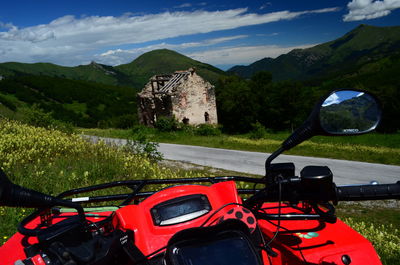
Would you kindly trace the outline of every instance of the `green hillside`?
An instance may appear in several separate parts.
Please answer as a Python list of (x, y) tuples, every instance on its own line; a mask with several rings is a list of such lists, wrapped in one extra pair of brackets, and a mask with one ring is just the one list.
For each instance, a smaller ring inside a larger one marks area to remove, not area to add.
[(357, 69), (366, 63), (370, 63), (391, 55), (400, 52), (400, 26), (390, 27), (378, 27), (365, 25), (361, 25), (346, 34), (341, 38), (306, 49), (297, 49), (280, 56), (275, 59), (267, 58), (262, 59), (248, 66), (236, 66), (228, 70), (230, 72), (246, 78), (251, 77), (255, 72), (264, 70), (272, 73), (274, 80), (304, 80), (317, 77), (322, 78), (326, 78), (347, 72), (351, 72)]
[(140, 56), (131, 63), (117, 66), (114, 68), (126, 75), (132, 77), (136, 84), (141, 87), (146, 84), (151, 76), (158, 74), (168, 74), (178, 70), (185, 70), (191, 67), (195, 67), (198, 74), (210, 82), (215, 84), (221, 75), (225, 75), (225, 72), (213, 66), (195, 60), (171, 50), (163, 49), (159, 50), (154, 50), (146, 53)]
[(78, 126), (87, 127), (101, 127), (105, 126), (120, 127), (125, 127), (132, 126), (137, 119), (136, 95), (137, 91), (133, 88), (108, 85), (85, 81), (78, 81), (58, 77), (40, 76), (20, 76), (12, 78), (7, 78), (0, 81), (0, 114), (13, 118), (23, 118), (25, 112), (29, 112), (34, 108), (38, 108), (51, 115), (54, 119), (74, 124)]
[(37, 63), (31, 64), (10, 62), (0, 64), (0, 74), (4, 77), (15, 77), (25, 75), (39, 75), (64, 78), (70, 79), (96, 82), (111, 85), (128, 85), (132, 82), (128, 77), (114, 69), (113, 67), (92, 62), (90, 65), (82, 65), (74, 67), (68, 67), (47, 63)]

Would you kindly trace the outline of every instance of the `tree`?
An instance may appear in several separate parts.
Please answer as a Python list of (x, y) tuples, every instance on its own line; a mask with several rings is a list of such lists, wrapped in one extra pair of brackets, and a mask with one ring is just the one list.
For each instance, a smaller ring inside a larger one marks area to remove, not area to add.
[(231, 76), (227, 77), (224, 77), (219, 80), (216, 88), (217, 104), (218, 117), (221, 124), (223, 124), (223, 129), (229, 132), (248, 132), (251, 128), (251, 124), (255, 122), (256, 110), (252, 93), (247, 81), (235, 76)]

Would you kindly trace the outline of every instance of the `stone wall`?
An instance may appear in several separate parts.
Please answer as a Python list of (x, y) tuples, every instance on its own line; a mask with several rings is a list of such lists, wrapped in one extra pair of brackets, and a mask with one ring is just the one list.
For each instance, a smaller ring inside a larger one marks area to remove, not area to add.
[(176, 92), (173, 93), (172, 98), (172, 113), (179, 122), (183, 122), (185, 118), (189, 124), (195, 125), (204, 123), (217, 124), (218, 120), (217, 119), (216, 104), (214, 87), (195, 73), (193, 73), (187, 77), (187, 79), (178, 86)]
[(214, 86), (200, 77), (194, 70), (190, 70), (190, 74), (188, 74), (169, 90), (162, 93), (156, 90), (154, 85), (151, 80), (157, 79), (157, 76), (153, 77), (143, 90), (138, 95), (138, 109), (139, 121), (143, 124), (149, 126), (153, 126), (158, 117), (164, 116), (169, 117), (175, 117), (177, 121), (195, 125), (204, 123), (217, 124), (218, 120), (217, 121), (216, 103)]

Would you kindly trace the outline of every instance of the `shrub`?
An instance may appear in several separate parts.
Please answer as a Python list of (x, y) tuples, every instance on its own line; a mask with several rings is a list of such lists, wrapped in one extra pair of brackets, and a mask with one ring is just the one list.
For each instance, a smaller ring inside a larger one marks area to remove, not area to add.
[(23, 109), (22, 111), (23, 113), (23, 117), (22, 121), (27, 124), (30, 125), (37, 127), (41, 127), (51, 129), (56, 129), (62, 131), (66, 133), (73, 133), (74, 131), (74, 126), (70, 123), (64, 122), (57, 120), (52, 117), (52, 113), (49, 113), (44, 111), (36, 105), (31, 106), (33, 107)]
[(83, 150), (87, 149), (87, 144), (79, 137), (75, 135), (68, 135), (58, 130), (31, 126), (14, 121), (5, 119), (0, 119), (0, 135), (2, 136), (0, 139), (0, 166), (5, 169), (10, 169), (19, 164), (27, 164), (34, 163), (43, 159), (53, 159), (59, 156), (67, 155), (74, 157), (75, 155)]
[(147, 135), (149, 134), (153, 134), (157, 131), (154, 128), (145, 126), (145, 125), (140, 124), (132, 127), (131, 132), (134, 137), (138, 134), (143, 134)]
[(9, 109), (13, 111), (16, 111), (17, 108), (13, 102), (12, 102), (4, 96), (0, 94), (0, 104), (2, 104), (8, 108)]
[(40, 108), (36, 105), (32, 105), (32, 106), (33, 107), (24, 109), (23, 112), (24, 116), (23, 121), (28, 124), (36, 127), (40, 127), (49, 128), (53, 125), (54, 121), (53, 117), (52, 117), (51, 113), (47, 113), (45, 112)]
[(179, 130), (183, 132), (184, 134), (189, 135), (194, 135), (196, 131), (197, 128), (195, 126), (187, 124), (181, 123), (179, 123)]
[(59, 130), (65, 133), (70, 134), (71, 134), (75, 132), (75, 128), (73, 124), (69, 122), (65, 122), (57, 120), (54, 120), (54, 121), (51, 127), (57, 130)]
[(127, 144), (123, 146), (123, 150), (126, 151), (130, 152), (134, 154), (146, 157), (148, 159), (153, 162), (157, 162), (162, 160), (163, 158), (162, 154), (156, 149), (159, 147), (159, 144), (154, 142), (149, 141), (144, 133), (139, 133), (135, 135), (135, 139), (133, 140), (127, 140)]
[(221, 134), (221, 132), (219, 128), (217, 126), (208, 124), (202, 124), (198, 125), (195, 131), (196, 136), (197, 135), (206, 136), (217, 136)]
[(102, 129), (106, 129), (111, 127), (110, 125), (110, 121), (108, 120), (101, 120), (97, 122), (97, 127)]
[(130, 114), (126, 114), (124, 115), (118, 116), (111, 119), (110, 118), (109, 124), (111, 127), (124, 129), (131, 128), (136, 124), (138, 123), (137, 116), (137, 115)]
[(178, 128), (178, 123), (174, 117), (159, 117), (156, 122), (155, 125), (155, 126), (159, 131), (163, 132), (167, 132), (176, 131)]
[(250, 139), (260, 139), (265, 138), (266, 133), (267, 135), (267, 131), (266, 129), (261, 123), (257, 122), (253, 124), (252, 125), (252, 129), (249, 134)]

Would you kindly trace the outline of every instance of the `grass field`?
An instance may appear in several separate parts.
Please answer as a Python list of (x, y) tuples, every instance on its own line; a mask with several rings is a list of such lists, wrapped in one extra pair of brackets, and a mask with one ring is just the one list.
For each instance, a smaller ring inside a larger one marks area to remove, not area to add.
[[(400, 134), (383, 134), (373, 133), (359, 136), (336, 137), (318, 136), (312, 138), (289, 151), (286, 154), (321, 157), (350, 160), (396, 165), (400, 165)], [(150, 141), (204, 146), (211, 147), (241, 150), (264, 152), (272, 152), (277, 149), (280, 145), (289, 135), (289, 133), (281, 133), (267, 134), (264, 138), (255, 140), (249, 138), (248, 135), (232, 135), (204, 136), (192, 135), (181, 131), (173, 132), (161, 132), (150, 129), (145, 131), (145, 135)], [(132, 130), (106, 129), (79, 129), (78, 131), (84, 134), (127, 139), (134, 139), (138, 136)]]

